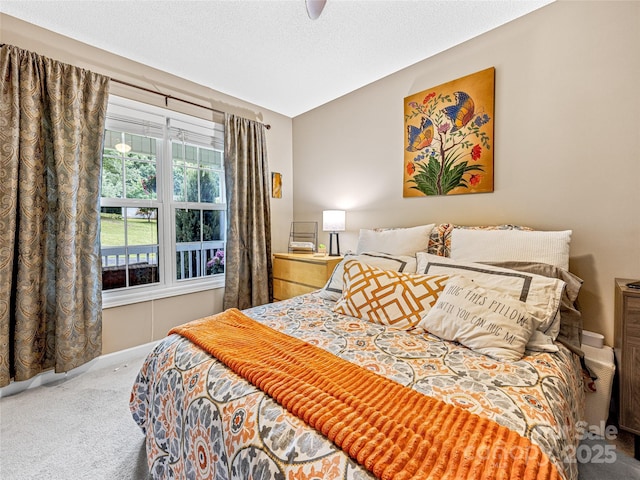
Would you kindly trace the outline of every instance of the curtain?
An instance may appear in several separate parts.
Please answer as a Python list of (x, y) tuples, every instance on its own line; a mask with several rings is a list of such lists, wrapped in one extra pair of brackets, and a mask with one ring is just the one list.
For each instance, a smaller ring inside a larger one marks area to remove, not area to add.
[(270, 204), (269, 191), (270, 187), (266, 149), (265, 130), (264, 124), (228, 114), (225, 117), (225, 176), (227, 207), (227, 232), (225, 257), (225, 291), (223, 303), (225, 309), (233, 307), (241, 309), (248, 308), (270, 302), (272, 297), (272, 283)]
[(64, 372), (83, 364), (101, 354), (102, 317), (101, 299), (101, 265), (99, 245), (99, 198), (102, 145), (109, 84), (109, 78), (5, 44), (0, 50), (0, 386), (8, 385), (12, 376), (19, 382), (52, 367), (58, 372)]

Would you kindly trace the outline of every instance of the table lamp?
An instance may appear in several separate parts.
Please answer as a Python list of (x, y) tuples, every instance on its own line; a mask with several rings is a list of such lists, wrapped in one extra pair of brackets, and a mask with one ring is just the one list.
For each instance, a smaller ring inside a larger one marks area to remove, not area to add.
[[(341, 210), (325, 210), (323, 213), (323, 231), (327, 231), (330, 232), (329, 237), (329, 256), (340, 256), (339, 237), (337, 232), (345, 230), (345, 211)], [(334, 235), (336, 239), (336, 253), (334, 253), (333, 246), (333, 239)]]

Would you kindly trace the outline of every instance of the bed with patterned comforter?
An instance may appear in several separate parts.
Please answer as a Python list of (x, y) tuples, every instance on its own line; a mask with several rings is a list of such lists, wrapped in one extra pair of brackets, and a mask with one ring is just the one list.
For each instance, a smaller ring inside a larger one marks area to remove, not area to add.
[[(513, 362), (495, 360), (456, 343), (442, 340), (421, 330), (403, 330), (335, 313), (332, 309), (334, 303), (313, 292), (288, 300), (246, 310), (246, 315), (271, 328), (302, 340), (423, 394), (434, 397), (488, 419), (517, 433), (538, 447), (555, 468), (559, 478), (574, 479), (578, 476), (574, 453), (578, 440), (576, 429), (584, 399), (579, 358), (561, 345), (558, 353), (526, 352), (521, 360)], [(147, 358), (133, 386), (130, 405), (134, 419), (145, 432), (148, 462), (152, 478), (233, 479), (362, 479), (375, 478), (371, 472), (351, 458), (334, 443), (183, 336), (172, 334), (161, 342)]]

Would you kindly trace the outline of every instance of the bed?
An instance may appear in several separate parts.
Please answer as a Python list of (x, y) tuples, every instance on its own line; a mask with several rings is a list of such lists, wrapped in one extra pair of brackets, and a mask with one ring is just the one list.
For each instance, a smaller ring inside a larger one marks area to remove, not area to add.
[[(420, 233), (394, 230), (362, 231), (356, 254), (344, 258), (323, 290), (235, 313), (229, 328), (238, 328), (235, 317), (256, 341), (279, 346), (280, 331), (294, 347), (285, 346), (284, 369), (301, 362), (300, 375), (319, 377), (320, 386), (306, 387), (303, 393), (282, 392), (284, 380), (242, 378), (248, 368), (262, 368), (273, 359), (261, 357), (251, 363), (252, 344), (245, 339), (234, 345), (236, 331), (201, 333), (198, 329), (225, 322), (228, 311), (177, 329), (157, 345), (143, 364), (132, 390), (130, 405), (132, 416), (145, 433), (148, 464), (152, 478), (247, 479), (490, 478), (577, 478), (575, 455), (584, 402), (583, 375), (579, 352), (580, 319), (575, 303), (581, 281), (568, 272), (567, 232), (541, 250), (523, 254), (489, 233), (488, 250), (499, 244), (497, 252), (472, 263), (465, 252), (465, 244), (481, 245), (475, 232), (497, 232), (499, 236), (525, 232), (524, 228), (508, 226), (478, 230), (445, 224), (424, 226)], [(361, 404), (350, 396), (339, 405), (323, 401), (328, 372), (313, 374), (316, 364), (356, 372), (340, 388), (380, 381), (389, 389), (375, 395), (384, 415), (396, 415), (405, 426), (393, 428), (393, 433), (413, 428), (411, 435), (379, 432), (388, 427), (380, 427), (355, 454), (353, 442), (345, 449), (345, 438), (366, 437), (382, 414), (367, 412), (369, 428), (345, 427)], [(398, 309), (397, 300), (381, 306), (381, 298), (362, 300), (363, 282), (386, 283), (385, 300), (410, 282), (416, 305)], [(480, 308), (477, 293), (496, 306), (482, 316), (490, 321), (474, 331), (474, 308)], [(314, 401), (324, 404), (324, 425), (312, 414), (290, 405)], [(520, 333), (498, 322), (496, 314), (524, 325)], [(454, 333), (448, 331), (458, 312), (468, 313)], [(472, 303), (453, 305), (462, 299), (460, 292), (469, 292)], [(487, 344), (485, 336), (499, 337), (502, 342)], [(430, 405), (410, 410), (404, 405), (416, 401), (415, 405)], [(528, 297), (522, 300), (522, 285), (526, 285)], [(404, 440), (420, 434), (420, 441)], [(519, 291), (508, 296), (502, 289)], [(348, 416), (340, 409), (350, 408)]]

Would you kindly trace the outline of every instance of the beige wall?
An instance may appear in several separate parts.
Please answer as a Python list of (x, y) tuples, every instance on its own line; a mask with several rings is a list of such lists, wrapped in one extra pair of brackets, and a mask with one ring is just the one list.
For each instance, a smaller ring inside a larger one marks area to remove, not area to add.
[[(24, 22), (8, 15), (0, 14), (0, 42), (14, 45), (66, 63), (76, 65), (118, 79), (221, 110), (264, 122), (272, 126), (267, 135), (267, 148), (271, 170), (283, 173), (283, 198), (272, 200), (272, 241), (275, 252), (286, 248), (292, 213), (292, 122), (290, 118), (175, 76), (126, 59)], [(198, 293), (150, 301), (128, 306), (105, 309), (103, 313), (103, 354), (147, 343), (163, 337), (172, 326), (222, 310), (222, 288)], [(110, 93), (164, 107), (164, 98), (127, 87), (112, 82)], [(209, 111), (170, 100), (168, 108), (209, 119), (215, 119)]]
[(216, 313), (222, 310), (223, 289), (219, 288), (190, 294), (127, 305), (103, 310), (103, 354), (110, 353), (164, 338), (171, 328), (182, 323)]
[[(573, 229), (570, 269), (585, 280), (580, 297), (586, 328), (604, 333), (609, 344), (613, 341), (613, 292), (615, 276), (640, 278), (640, 94), (640, 2), (563, 2), (555, 3), (300, 116), (293, 120), (294, 190), (294, 220), (320, 221), (323, 208), (346, 208), (348, 231), (341, 235), (342, 248), (355, 248), (359, 228), (402, 226), (446, 222), (470, 225), (512, 223), (550, 230)], [(495, 103), (495, 192), (485, 194), (403, 199), (403, 97), (492, 66), (496, 69)], [(427, 31), (423, 36), (416, 33), (416, 41), (430, 41)]]
[[(323, 208), (347, 208), (347, 232), (341, 235), (342, 248), (355, 248), (358, 229), (379, 226), (406, 226), (434, 222), (453, 222), (461, 224), (518, 223), (541, 229), (573, 229), (571, 270), (586, 280), (580, 296), (587, 328), (604, 333), (611, 344), (613, 333), (613, 277), (640, 277), (640, 220), (638, 216), (640, 165), (640, 94), (640, 2), (557, 2), (298, 117), (293, 120), (257, 106), (0, 14), (0, 40), (66, 62), (273, 125), (267, 136), (271, 170), (283, 173), (283, 198), (272, 200), (273, 251), (285, 251), (290, 219), (320, 221)], [(488, 194), (402, 199), (403, 97), (490, 66), (496, 67), (495, 170), (495, 192)], [(109, 309), (104, 311), (104, 353), (160, 339), (171, 326), (222, 309), (222, 289)], [(163, 106), (164, 99), (114, 84), (111, 93)], [(172, 101), (169, 108), (205, 117), (207, 113)]]

